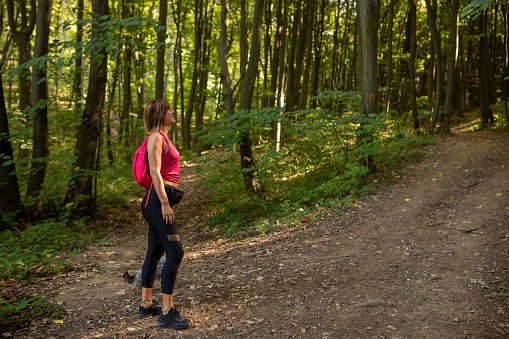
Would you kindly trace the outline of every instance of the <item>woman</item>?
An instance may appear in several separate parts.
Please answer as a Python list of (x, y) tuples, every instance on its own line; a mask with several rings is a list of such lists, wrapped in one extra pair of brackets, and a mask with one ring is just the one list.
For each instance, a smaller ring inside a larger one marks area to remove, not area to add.
[[(144, 124), (148, 132), (147, 152), (152, 184), (142, 202), (142, 214), (149, 224), (148, 247), (147, 254), (142, 270), (142, 301), (139, 310), (139, 318), (143, 319), (151, 316), (158, 315), (157, 323), (162, 326), (169, 327), (179, 330), (188, 328), (190, 324), (188, 320), (181, 317), (173, 305), (173, 291), (179, 266), (184, 254), (183, 247), (175, 220), (172, 207), (164, 188), (165, 183), (178, 187), (180, 168), (180, 157), (178, 151), (171, 143), (166, 136), (168, 132), (169, 126), (176, 123), (174, 112), (165, 100), (153, 100), (147, 104), (144, 110)], [(163, 253), (167, 254), (161, 275), (162, 309), (154, 304), (152, 300), (152, 290), (158, 263)]]

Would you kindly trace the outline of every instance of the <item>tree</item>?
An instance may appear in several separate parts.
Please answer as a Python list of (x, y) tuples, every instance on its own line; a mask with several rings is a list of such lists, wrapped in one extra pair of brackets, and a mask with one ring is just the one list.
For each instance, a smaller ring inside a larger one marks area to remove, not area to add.
[(193, 73), (190, 91), (184, 120), (182, 120), (183, 140), (183, 146), (185, 150), (191, 149), (191, 128), (193, 111), (195, 107), (195, 102), (197, 98), (197, 90), (200, 71), (200, 64), (202, 49), (203, 28), (204, 20), (202, 10), (203, 0), (195, 0), (195, 26), (194, 33), (195, 31), (194, 48)]
[(490, 55), (488, 33), (487, 24), (488, 26), (488, 14), (486, 9), (478, 18), (480, 33), (480, 56), (478, 64), (479, 64), (479, 95), (481, 110), (482, 127), (486, 127), (494, 124), (494, 118), (492, 110), (490, 107), (490, 83), (489, 85), (490, 78), (488, 61), (490, 60)]
[(160, 26), (158, 27), (157, 38), (158, 45), (157, 54), (156, 86), (155, 92), (155, 99), (164, 99), (164, 92), (165, 76), (164, 72), (165, 58), (165, 49), (167, 21), (168, 5), (168, 0), (160, 0), (159, 13), (159, 22)]
[[(262, 16), (264, 0), (256, 0), (253, 14), (251, 40), (250, 54), (244, 82), (240, 106), (240, 110), (250, 110), (252, 107), (253, 92), (258, 70), (258, 63), (260, 54), (261, 42)], [(252, 152), (250, 134), (246, 133), (241, 136), (240, 153), (240, 161), (245, 189), (249, 193), (254, 193), (255, 191), (253, 171), (251, 169), (254, 165)]]
[(458, 36), (457, 32), (458, 22), (459, 0), (453, 0), (450, 16), (450, 48), (448, 64), (447, 83), (445, 97), (444, 110), (442, 116), (440, 127), (440, 134), (451, 134), (450, 127), (450, 120), (452, 112), (454, 97), (454, 91), (456, 84), (456, 67), (458, 51), (457, 50), (457, 40)]
[(233, 102), (233, 93), (232, 82), (228, 66), (228, 32), (229, 28), (228, 24), (229, 16), (229, 0), (221, 0), (221, 28), (219, 41), (218, 48), (218, 56), (219, 54), (218, 62), (220, 67), (221, 73), (220, 73), (223, 89), (223, 96), (225, 112), (226, 115), (230, 115), (233, 114), (234, 107)]
[(432, 41), (434, 49), (435, 54), (436, 68), (435, 66), (436, 74), (436, 88), (435, 103), (433, 108), (433, 112), (430, 124), (430, 131), (435, 128), (436, 123), (438, 118), (443, 94), (443, 62), (441, 48), (440, 38), (437, 27), (437, 8), (436, 4), (433, 6), (431, 5), (430, 0), (425, 0), (428, 16), (429, 24), (429, 28), (431, 32)]
[[(7, 0), (8, 17), (9, 25), (13, 38), (17, 45), (18, 49), (18, 64), (22, 65), (31, 59), (31, 44), (30, 39), (37, 20), (37, 7), (36, 0), (30, 0), (30, 12), (27, 13), (26, 1), (19, 1), (19, 7), (20, 27), (18, 30), (16, 19), (19, 15), (15, 15), (13, 0)], [(30, 78), (27, 74), (28, 71), (18, 73), (19, 83), (19, 110), (22, 111), (31, 106), (31, 89)]]
[(412, 121), (414, 130), (419, 128), (419, 124), (417, 108), (417, 98), (415, 80), (415, 68), (416, 50), (417, 46), (416, 41), (416, 7), (415, 0), (410, 0), (409, 3), (410, 7), (409, 12), (409, 21), (410, 33), (409, 31), (410, 38), (409, 45), (410, 57), (408, 65), (409, 82), (408, 85), (409, 88), (408, 93), (410, 97), (412, 114)]
[(72, 103), (74, 98), (76, 98), (75, 107), (76, 113), (82, 108), (79, 102), (82, 98), (82, 65), (83, 61), (82, 52), (82, 48), (81, 44), (83, 40), (83, 22), (84, 0), (78, 0), (78, 4), (76, 9), (77, 13), (77, 23), (76, 44), (76, 48), (75, 52), (77, 57), (75, 61), (75, 66), (73, 86), (71, 90), (71, 95), (70, 106)]
[[(33, 161), (32, 161), (29, 181), (27, 187), (27, 197), (30, 197), (36, 201), (27, 207), (27, 216), (33, 219), (40, 213), (41, 207), (41, 199), (38, 194), (42, 187), (45, 179), (47, 164), (47, 156), (49, 155), (48, 140), (48, 109), (47, 105), (48, 93), (48, 87), (46, 77), (46, 62), (38, 62), (33, 70), (32, 81), (32, 96), (35, 107), (35, 114), (33, 120)], [(37, 29), (34, 50), (34, 58), (42, 58), (46, 56), (48, 51), (51, 17), (53, 0), (39, 0), (38, 6), (37, 23)]]
[(388, 39), (387, 46), (388, 50), (387, 57), (387, 88), (385, 98), (385, 103), (384, 105), (386, 113), (390, 111), (391, 104), (392, 84), (392, 80), (393, 48), (392, 43), (393, 45), (393, 37), (394, 15), (394, 10), (397, 0), (390, 0), (389, 10), (388, 27)]
[[(19, 187), (14, 165), (12, 148), (10, 140), (9, 126), (8, 121), (3, 89), (2, 76), (0, 71), (0, 151), (1, 159), (3, 164), (0, 167), (0, 216), (2, 220), (4, 216), (8, 214), (20, 214), (21, 210), (21, 199), (19, 191)], [(4, 224), (3, 220), (0, 222), (0, 226)]]
[[(362, 63), (361, 72), (362, 85), (361, 89), (362, 97), (360, 113), (367, 117), (376, 114), (378, 98), (377, 91), (377, 27), (379, 7), (379, 0), (360, 0), (358, 6), (360, 22), (361, 50), (361, 58)], [(375, 165), (371, 156), (367, 155), (364, 159), (360, 159), (360, 164), (367, 167), (371, 170), (375, 170)], [(359, 136), (360, 143), (367, 142), (370, 138), (369, 134), (361, 124)]]
[(104, 39), (107, 28), (102, 24), (105, 20), (105, 16), (109, 15), (108, 1), (98, 0), (92, 0), (92, 11), (95, 18), (92, 25), (92, 38), (93, 46), (90, 58), (90, 71), (88, 88), (86, 101), (76, 144), (77, 159), (72, 168), (73, 174), (69, 186), (66, 203), (74, 202), (77, 198), (77, 203), (74, 207), (78, 209), (81, 214), (86, 215), (93, 215), (95, 210), (95, 202), (92, 195), (92, 179), (96, 155), (97, 145), (101, 128), (101, 117), (104, 104), (106, 83), (107, 83), (107, 60), (106, 45), (100, 41)]

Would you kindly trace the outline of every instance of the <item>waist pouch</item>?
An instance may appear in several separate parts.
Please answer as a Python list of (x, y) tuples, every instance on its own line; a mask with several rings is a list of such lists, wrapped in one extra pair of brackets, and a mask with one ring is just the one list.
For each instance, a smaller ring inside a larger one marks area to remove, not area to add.
[(164, 184), (164, 188), (169, 201), (170, 205), (175, 205), (179, 203), (182, 199), (184, 195), (184, 190), (175, 186), (167, 184)]

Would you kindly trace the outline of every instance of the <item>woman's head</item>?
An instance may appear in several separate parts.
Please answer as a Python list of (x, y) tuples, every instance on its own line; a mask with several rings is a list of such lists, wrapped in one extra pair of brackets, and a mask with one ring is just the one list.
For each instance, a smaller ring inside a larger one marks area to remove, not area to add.
[(169, 103), (164, 100), (160, 99), (156, 99), (149, 102), (146, 106), (144, 110), (143, 116), (144, 120), (144, 125), (149, 133), (154, 132), (161, 131), (165, 125), (165, 120), (167, 112), (171, 110)]

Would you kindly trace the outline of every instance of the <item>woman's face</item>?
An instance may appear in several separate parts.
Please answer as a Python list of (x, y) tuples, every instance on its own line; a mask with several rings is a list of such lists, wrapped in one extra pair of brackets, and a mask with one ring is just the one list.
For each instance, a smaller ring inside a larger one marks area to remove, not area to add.
[(174, 116), (175, 112), (171, 109), (170, 109), (166, 111), (165, 120), (165, 125), (168, 126), (176, 123), (176, 120)]

